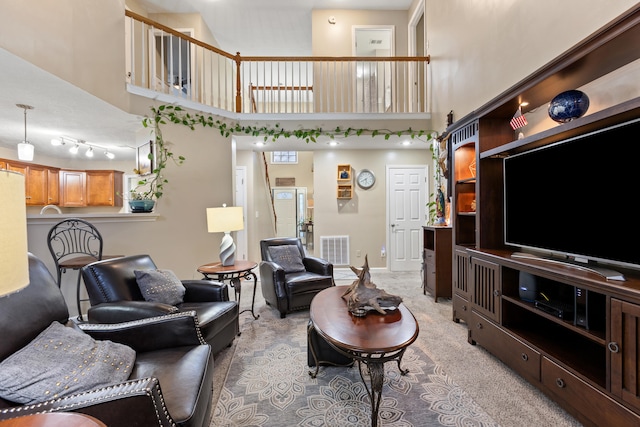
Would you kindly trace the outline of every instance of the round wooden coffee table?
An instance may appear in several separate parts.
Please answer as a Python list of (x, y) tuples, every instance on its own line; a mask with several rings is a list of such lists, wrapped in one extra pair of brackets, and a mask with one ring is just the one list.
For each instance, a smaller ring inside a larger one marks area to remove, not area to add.
[[(401, 359), (407, 347), (417, 339), (419, 331), (418, 323), (413, 315), (404, 304), (384, 315), (373, 311), (362, 317), (353, 316), (349, 311), (345, 302), (341, 297), (349, 286), (334, 286), (318, 293), (311, 302), (310, 317), (313, 327), (320, 336), (339, 352), (357, 361), (360, 369), (365, 365), (370, 377), (370, 386), (365, 383), (372, 405), (371, 426), (376, 427), (378, 422), (378, 413), (384, 378), (384, 362), (396, 361), (401, 374), (405, 375), (408, 371), (401, 368)], [(315, 377), (320, 366), (316, 359), (315, 372), (310, 374)], [(311, 352), (315, 359), (315, 351)]]

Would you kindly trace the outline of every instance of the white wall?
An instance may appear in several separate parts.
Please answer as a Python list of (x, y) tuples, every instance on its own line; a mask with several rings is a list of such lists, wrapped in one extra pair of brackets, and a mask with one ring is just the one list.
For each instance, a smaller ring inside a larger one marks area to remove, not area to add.
[(436, 129), (443, 129), (448, 111), (453, 110), (455, 120), (459, 119), (498, 95), (579, 42), (604, 25), (636, 4), (635, 0), (602, 1), (598, 0), (541, 0), (535, 1), (503, 0), (426, 0), (425, 12), (428, 53), (431, 57), (430, 67), (433, 123)]

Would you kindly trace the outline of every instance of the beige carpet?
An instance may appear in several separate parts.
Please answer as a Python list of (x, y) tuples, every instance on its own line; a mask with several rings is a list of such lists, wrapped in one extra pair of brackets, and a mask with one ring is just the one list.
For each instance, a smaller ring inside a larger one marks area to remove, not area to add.
[[(420, 326), (420, 335), (413, 345), (423, 352), (455, 383), (497, 423), (504, 427), (537, 426), (578, 426), (582, 425), (482, 348), (468, 344), (466, 325), (454, 323), (451, 319), (451, 300), (441, 299), (435, 304), (431, 295), (423, 295), (419, 273), (391, 273), (372, 270), (372, 280), (377, 286), (393, 294), (402, 296), (406, 305), (415, 314)], [(236, 349), (237, 339), (233, 346), (216, 355), (214, 373), (214, 390), (213, 407), (216, 407)], [(265, 317), (273, 317), (274, 310), (264, 304), (258, 282), (255, 311)], [(251, 303), (252, 282), (243, 282), (241, 309), (249, 308)], [(336, 284), (349, 284), (356, 278), (350, 270), (336, 270)], [(256, 320), (248, 313), (243, 313), (240, 319), (241, 325), (251, 322), (261, 322), (260, 318)]]

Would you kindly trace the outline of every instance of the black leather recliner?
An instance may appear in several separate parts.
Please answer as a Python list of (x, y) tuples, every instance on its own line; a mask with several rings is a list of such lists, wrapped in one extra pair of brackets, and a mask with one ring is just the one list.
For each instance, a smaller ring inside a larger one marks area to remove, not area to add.
[(79, 328), (97, 340), (108, 340), (127, 345), (136, 351), (136, 359), (131, 373), (127, 381), (47, 400), (41, 403), (28, 405), (13, 402), (0, 398), (0, 421), (34, 413), (63, 411), (84, 413), (99, 419), (108, 426), (159, 426), (204, 427), (210, 424), (213, 375), (213, 355), (210, 346), (205, 343), (197, 326), (194, 312), (177, 313), (133, 322), (110, 325), (83, 324), (79, 326), (69, 321), (69, 312), (64, 298), (53, 277), (43, 262), (32, 254), (29, 254), (30, 285), (18, 292), (0, 298), (0, 362), (25, 346), (56, 321), (69, 327)]
[(135, 270), (153, 270), (158, 269), (149, 255), (133, 255), (124, 257), (95, 262), (82, 268), (82, 274), (91, 305), (88, 311), (88, 320), (92, 323), (116, 323), (135, 320), (182, 311), (195, 311), (204, 339), (211, 345), (214, 355), (226, 347), (230, 346), (239, 332), (239, 311), (237, 302), (229, 300), (227, 284), (207, 280), (181, 280), (186, 289), (184, 302), (175, 306), (156, 302), (145, 301), (136, 280)]
[[(285, 318), (287, 313), (309, 308), (313, 297), (322, 290), (335, 285), (333, 274), (333, 265), (327, 261), (319, 258), (306, 256), (301, 240), (297, 238), (272, 238), (259, 241), (262, 260), (259, 268), (262, 293), (267, 304), (277, 309), (280, 313), (280, 318)], [(277, 259), (274, 248), (287, 246), (292, 251), (287, 257), (291, 265), (300, 265), (300, 268), (292, 268)], [(291, 260), (292, 256), (299, 259)]]

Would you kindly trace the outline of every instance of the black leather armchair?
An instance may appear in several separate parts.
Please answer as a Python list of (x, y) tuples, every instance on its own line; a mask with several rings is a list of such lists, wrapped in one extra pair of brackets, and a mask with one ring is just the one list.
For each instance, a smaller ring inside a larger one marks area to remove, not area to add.
[(194, 312), (179, 313), (120, 324), (106, 325), (83, 324), (79, 326), (69, 321), (68, 308), (55, 280), (42, 261), (30, 253), (29, 258), (30, 284), (19, 292), (0, 298), (0, 362), (28, 344), (52, 323), (56, 321), (74, 328), (79, 328), (97, 340), (109, 340), (128, 345), (136, 351), (136, 360), (128, 380), (56, 398), (35, 404), (20, 404), (0, 398), (0, 420), (36, 413), (64, 411), (88, 414), (102, 421), (108, 426), (159, 426), (204, 427), (210, 424), (213, 374), (213, 358), (211, 347), (205, 343), (198, 329)]
[(259, 268), (262, 293), (267, 304), (277, 309), (280, 313), (280, 318), (285, 318), (287, 313), (308, 308), (314, 296), (322, 290), (335, 285), (333, 277), (333, 265), (325, 260), (319, 258), (306, 256), (300, 238), (271, 238), (261, 240), (260, 245), (262, 261)]
[(239, 332), (239, 311), (237, 302), (229, 300), (227, 285), (209, 280), (181, 280), (185, 288), (184, 302), (174, 306), (156, 302), (149, 302), (144, 299), (136, 280), (135, 270), (153, 270), (157, 268), (149, 255), (133, 255), (124, 257), (95, 262), (82, 268), (82, 274), (91, 305), (88, 311), (88, 320), (92, 323), (117, 323), (184, 311), (195, 311), (204, 339), (211, 345), (214, 355), (231, 344)]

